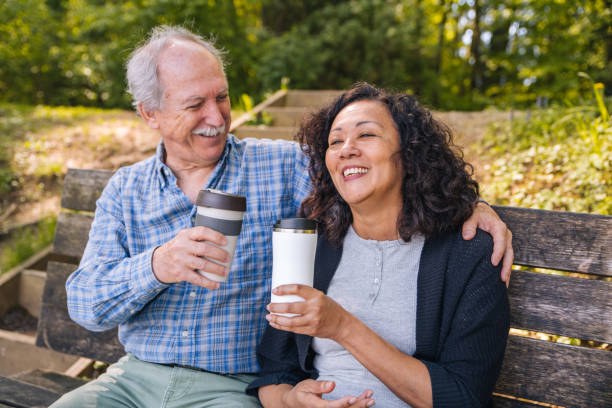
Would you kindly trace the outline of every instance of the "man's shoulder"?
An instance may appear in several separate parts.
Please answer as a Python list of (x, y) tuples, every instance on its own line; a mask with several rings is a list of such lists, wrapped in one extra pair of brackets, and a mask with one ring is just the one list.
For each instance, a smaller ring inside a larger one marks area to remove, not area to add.
[(128, 165), (120, 167), (115, 173), (111, 179), (112, 182), (121, 184), (132, 183), (150, 179), (152, 175), (157, 167), (157, 160), (155, 156), (151, 156), (138, 162)]
[(271, 154), (269, 153), (301, 154), (301, 148), (297, 142), (293, 141), (278, 139), (275, 140), (271, 139), (264, 139), (252, 138), (238, 139), (234, 137), (233, 142), (237, 150), (245, 154), (262, 154), (260, 153)]

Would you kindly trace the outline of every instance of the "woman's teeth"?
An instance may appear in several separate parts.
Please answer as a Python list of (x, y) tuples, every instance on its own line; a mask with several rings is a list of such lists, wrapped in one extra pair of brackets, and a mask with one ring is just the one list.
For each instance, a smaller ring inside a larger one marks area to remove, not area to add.
[(368, 169), (364, 168), (347, 168), (349, 169), (345, 169), (343, 173), (344, 177), (347, 177), (354, 174), (364, 174), (368, 172)]

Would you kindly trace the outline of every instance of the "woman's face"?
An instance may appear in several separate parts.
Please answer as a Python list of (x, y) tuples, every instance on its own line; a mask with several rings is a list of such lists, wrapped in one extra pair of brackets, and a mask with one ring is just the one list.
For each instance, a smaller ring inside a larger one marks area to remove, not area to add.
[(388, 207), (391, 203), (395, 207), (402, 202), (401, 188), (402, 172), (398, 152), (400, 148), (399, 136), (391, 115), (386, 106), (377, 101), (363, 100), (348, 105), (337, 115), (331, 127), (325, 161), (333, 182), (339, 193), (353, 210), (359, 206), (376, 209)]

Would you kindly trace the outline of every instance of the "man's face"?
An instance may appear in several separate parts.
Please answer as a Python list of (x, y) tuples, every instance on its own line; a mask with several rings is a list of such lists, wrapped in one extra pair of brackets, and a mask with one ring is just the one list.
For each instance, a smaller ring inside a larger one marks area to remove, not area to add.
[(226, 79), (219, 64), (212, 54), (199, 45), (191, 42), (177, 41), (161, 53), (157, 72), (162, 85), (161, 108), (150, 113), (149, 126), (159, 129), (167, 152), (166, 163), (182, 168), (205, 167), (214, 167), (222, 154), (231, 122), (231, 110)]

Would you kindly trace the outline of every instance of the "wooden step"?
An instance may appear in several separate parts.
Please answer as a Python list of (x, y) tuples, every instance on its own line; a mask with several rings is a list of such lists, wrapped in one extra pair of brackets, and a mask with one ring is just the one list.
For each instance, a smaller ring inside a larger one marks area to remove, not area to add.
[(19, 304), (29, 312), (30, 314), (38, 319), (40, 315), (42, 296), (46, 278), (46, 272), (28, 269), (21, 272), (21, 279), (19, 291)]
[(3, 330), (0, 330), (0, 375), (5, 376), (12, 376), (22, 372), (30, 371), (35, 369), (50, 370), (63, 372), (70, 368), (80, 358), (73, 356), (56, 352), (55, 351), (35, 346), (35, 337), (20, 333)]
[(285, 98), (285, 106), (290, 107), (296, 106), (309, 107), (319, 107), (331, 102), (334, 99), (345, 91), (340, 90), (289, 90)]
[(62, 395), (73, 390), (78, 387), (88, 382), (82, 379), (69, 376), (56, 372), (39, 370), (41, 369), (37, 369), (31, 371), (18, 374), (10, 377), (13, 380), (39, 387)]
[(303, 120), (312, 109), (308, 107), (269, 107), (264, 111), (268, 114), (273, 118), (273, 127), (299, 127)]
[(298, 130), (293, 127), (281, 127), (259, 126), (243, 126), (236, 129), (234, 134), (239, 138), (244, 139), (244, 138), (277, 139), (292, 140)]

